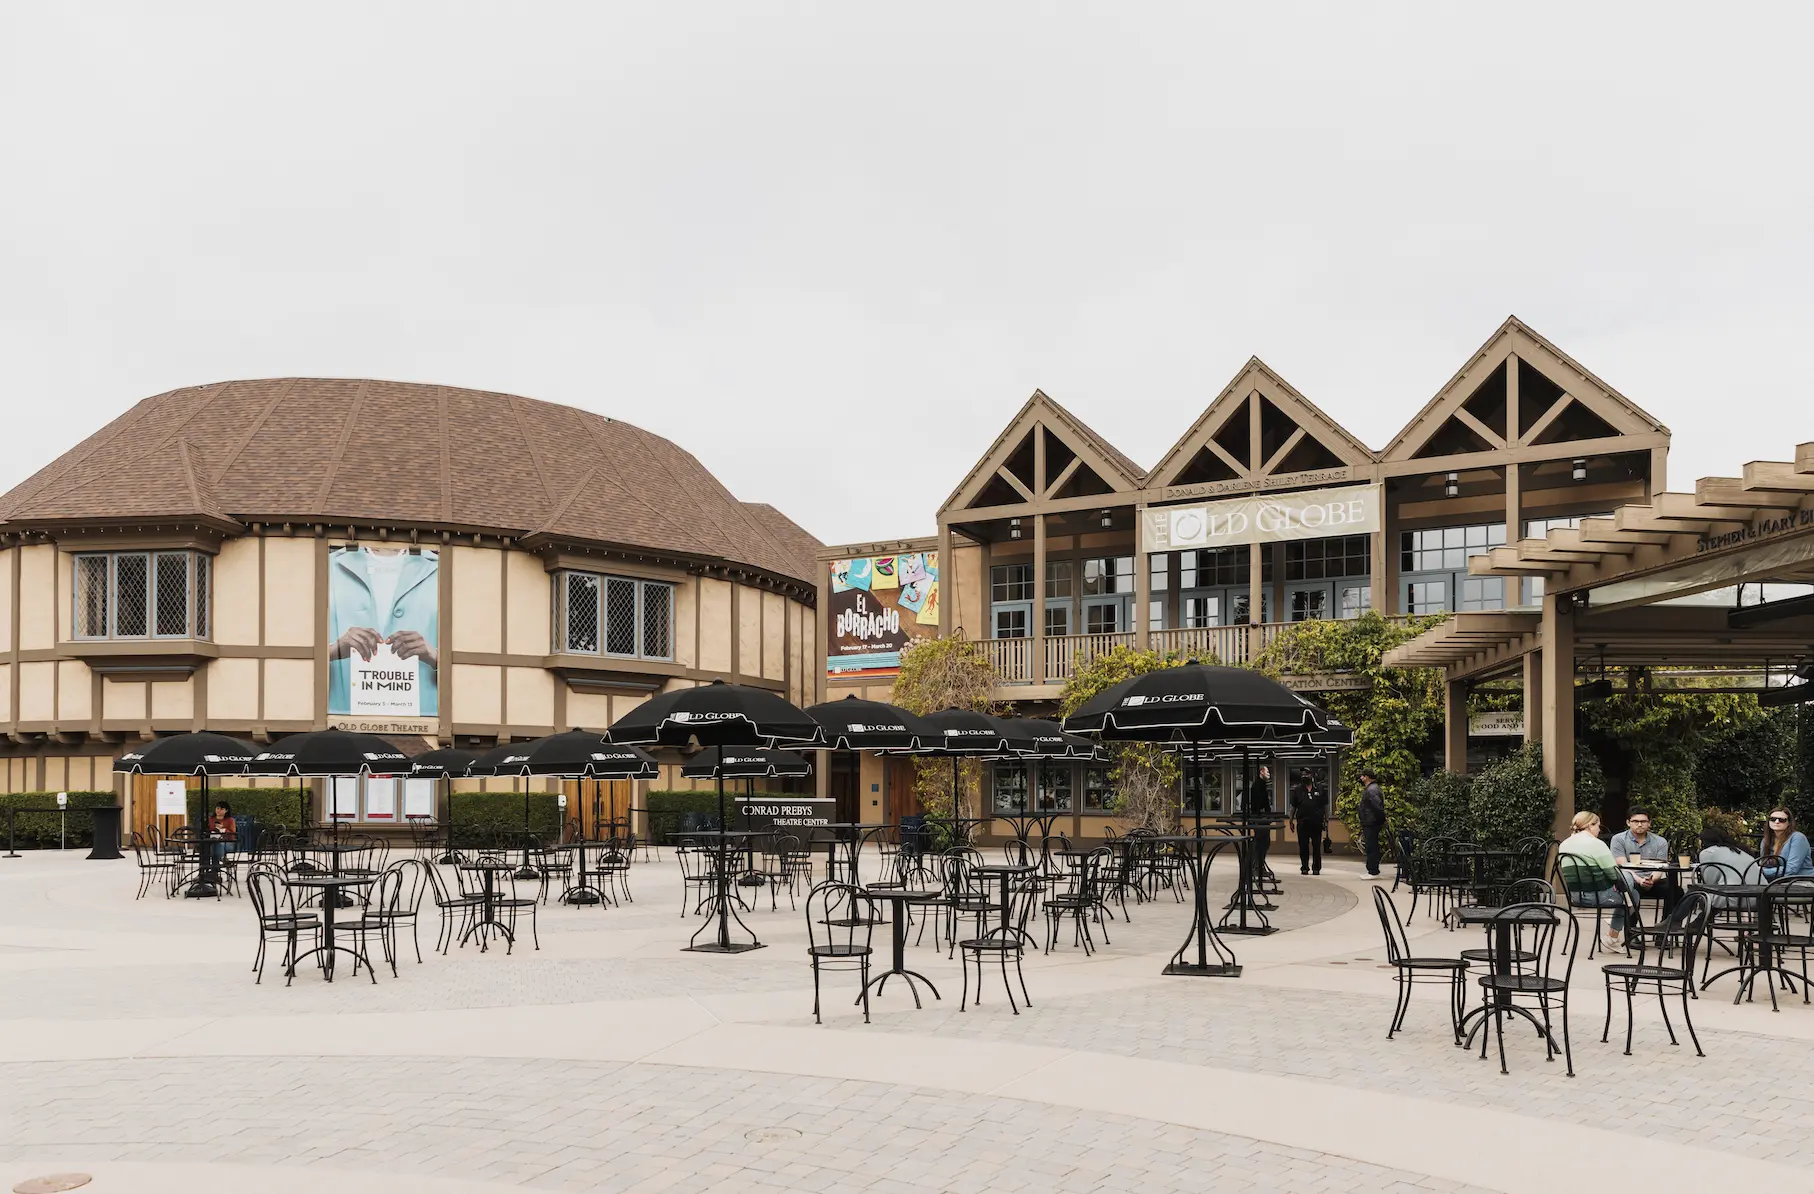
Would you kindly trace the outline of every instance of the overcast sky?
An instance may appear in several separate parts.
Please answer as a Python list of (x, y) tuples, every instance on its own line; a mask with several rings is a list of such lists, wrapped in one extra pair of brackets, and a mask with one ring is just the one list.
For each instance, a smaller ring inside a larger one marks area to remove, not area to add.
[(1806, 350), (1812, 316), (1810, 5), (1268, 5), (770, 4), (199, 4), (165, 3), (0, 4), (0, 384), (9, 449), (0, 459), (0, 488), (10, 487), (142, 397), (185, 384), (270, 375), (368, 376), (497, 389), (588, 408), (675, 438), (746, 500), (772, 501), (828, 543), (931, 533), (935, 509), (1036, 386), (1149, 467), (1253, 354), (1378, 449), (1513, 312), (1673, 429), (1672, 488), (1814, 440)]

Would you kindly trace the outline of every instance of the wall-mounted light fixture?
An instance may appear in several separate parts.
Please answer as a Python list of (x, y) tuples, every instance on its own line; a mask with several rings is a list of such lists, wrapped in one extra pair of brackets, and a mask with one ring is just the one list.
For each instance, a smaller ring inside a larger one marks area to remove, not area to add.
[(1578, 482), (1584, 481), (1587, 476), (1587, 461), (1583, 458), (1575, 458), (1572, 463), (1571, 477), (1573, 481)]
[(1451, 472), (1445, 475), (1444, 488), (1444, 496), (1450, 498), (1456, 498), (1459, 494), (1459, 473)]
[(1011, 518), (1009, 528), (1009, 537), (1013, 540), (1018, 540), (1022, 537), (1021, 518)]
[(1113, 524), (1113, 519), (1112, 510), (1104, 507), (1100, 512), (1100, 526), (1105, 529), (1111, 528)]

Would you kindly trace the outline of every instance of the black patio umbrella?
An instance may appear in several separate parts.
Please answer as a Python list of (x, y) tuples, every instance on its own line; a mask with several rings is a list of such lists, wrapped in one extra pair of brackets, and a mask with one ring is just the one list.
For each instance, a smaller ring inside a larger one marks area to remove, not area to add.
[(774, 692), (715, 680), (709, 684), (667, 692), (648, 699), (612, 725), (606, 736), (611, 743), (684, 748), (693, 740), (700, 745), (771, 745), (778, 741), (805, 743), (814, 739), (819, 730), (818, 722)]
[[(243, 775), (258, 749), (239, 739), (211, 732), (194, 732), (158, 739), (123, 755), (114, 761), (113, 771), (166, 776), (201, 776), (201, 806), (204, 825), (208, 814), (207, 785), (209, 776)], [(203, 849), (195, 881), (185, 891), (185, 898), (214, 897), (218, 890), (212, 850)]]
[[(701, 747), (730, 746), (772, 746), (779, 742), (809, 743), (819, 731), (818, 722), (774, 692), (714, 680), (709, 684), (666, 692), (650, 699), (614, 723), (606, 735), (613, 744), (685, 748), (696, 742)], [(719, 825), (719, 860), (715, 890), (717, 941), (687, 947), (701, 952), (741, 952), (762, 947), (752, 932), (737, 919), (750, 941), (732, 941), (729, 925), (736, 912), (730, 907), (723, 775), (717, 777)]]
[(1327, 715), (1276, 680), (1250, 669), (1194, 664), (1132, 676), (1091, 698), (1062, 724), (1067, 731), (1113, 739), (1180, 742), (1274, 740), (1323, 729)]
[[(287, 777), (354, 777), (364, 774), (393, 775), (409, 773), (409, 757), (381, 736), (334, 729), (289, 734), (257, 754), (246, 769), (246, 774)], [(307, 827), (306, 787), (299, 790), (299, 810), (302, 829)]]
[(720, 746), (704, 749), (685, 761), (681, 769), (681, 777), (692, 779), (715, 778), (759, 778), (798, 777), (811, 774), (812, 764), (807, 758), (794, 752), (772, 748)]
[(942, 732), (928, 720), (889, 704), (861, 699), (853, 695), (811, 706), (804, 710), (820, 728), (811, 745), (833, 750), (917, 750), (942, 741)]
[[(651, 778), (659, 774), (659, 766), (653, 757), (634, 747), (607, 742), (601, 733), (577, 728), (526, 742), (505, 744), (481, 755), (470, 767), (470, 776), (554, 777), (578, 779), (590, 778)], [(524, 791), (524, 835), (530, 833), (530, 792)], [(527, 863), (527, 836), (524, 869), (534, 873)]]
[(952, 758), (952, 814), (954, 821), (961, 827), (960, 760), (964, 758), (991, 758), (1013, 753), (1033, 753), (1034, 739), (1030, 731), (1012, 727), (1011, 721), (969, 710), (948, 708), (924, 718), (939, 732), (936, 744), (924, 745), (914, 753)]
[(440, 862), (450, 864), (456, 860), (456, 853), (452, 812), (452, 780), (468, 776), (471, 764), (480, 756), (477, 751), (453, 747), (443, 747), (410, 758), (410, 778), (446, 781), (446, 803), (447, 839), (446, 850)]

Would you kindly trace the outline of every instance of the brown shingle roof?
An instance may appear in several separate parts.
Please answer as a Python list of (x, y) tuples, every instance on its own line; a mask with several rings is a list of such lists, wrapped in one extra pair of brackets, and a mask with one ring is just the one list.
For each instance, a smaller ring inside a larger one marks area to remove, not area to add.
[(294, 378), (223, 382), (149, 397), (0, 498), (0, 521), (16, 524), (190, 516), (296, 522), (377, 521), (529, 533), (705, 557), (753, 566), (814, 585), (818, 541), (775, 510), (738, 501), (689, 452), (638, 427), (581, 410), (506, 394), (397, 382)]

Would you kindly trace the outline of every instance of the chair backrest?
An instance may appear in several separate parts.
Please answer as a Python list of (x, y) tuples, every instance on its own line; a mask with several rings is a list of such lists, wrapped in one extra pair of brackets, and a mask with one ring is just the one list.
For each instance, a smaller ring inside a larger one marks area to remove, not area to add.
[(1767, 932), (1780, 936), (1814, 939), (1814, 935), (1806, 931), (1796, 933), (1795, 918), (1807, 918), (1814, 909), (1814, 874), (1778, 878), (1769, 883), (1761, 899), (1760, 922)]
[(813, 948), (836, 947), (849, 951), (870, 945), (874, 926), (877, 920), (875, 900), (866, 893), (853, 885), (836, 881), (826, 881), (815, 886), (808, 894), (805, 910), (810, 944)]
[(1682, 934), (1679, 953), (1682, 971), (1690, 975), (1694, 975), (1696, 958), (1704, 943), (1713, 908), (1711, 896), (1703, 892), (1694, 892), (1685, 897), (1672, 914), (1672, 922)]
[(1556, 894), (1554, 886), (1550, 880), (1539, 878), (1524, 878), (1510, 884), (1507, 890), (1507, 898), (1509, 903), (1556, 903)]
[(1002, 853), (1007, 865), (1032, 865), (1035, 855), (1033, 849), (1024, 841), (1017, 839), (1010, 839), (1002, 843)]
[[(1572, 912), (1564, 905), (1542, 902), (1511, 904), (1497, 910), (1487, 922), (1488, 969), (1494, 973), (1507, 973), (1546, 979), (1553, 978), (1557, 956), (1564, 958), (1564, 972), (1560, 980), (1566, 983), (1571, 976), (1580, 934)], [(1510, 931), (1503, 943), (1498, 929), (1509, 922)], [(1562, 931), (1563, 940), (1559, 948), (1556, 943), (1558, 931)], [(1500, 956), (1503, 948), (1510, 948), (1507, 956)]]
[(1554, 862), (1552, 873), (1570, 897), (1570, 904), (1575, 903), (1574, 896), (1596, 893), (1604, 889), (1605, 884), (1599, 868), (1586, 858), (1564, 851), (1559, 851)]
[(448, 907), (453, 901), (446, 884), (444, 875), (437, 863), (423, 863), (427, 880), (434, 899), (438, 907)]
[(398, 875), (398, 897), (393, 911), (405, 915), (412, 915), (418, 912), (431, 868), (430, 864), (415, 858), (404, 858), (390, 865), (386, 873)]
[(365, 908), (383, 915), (394, 915), (397, 910), (402, 887), (402, 873), (391, 868), (379, 873), (366, 898)]
[(1374, 902), (1384, 938), (1389, 962), (1395, 966), (1409, 956), (1408, 941), (1395, 902), (1384, 888), (1376, 885), (1372, 889)]
[(269, 866), (258, 863), (246, 874), (245, 887), (260, 927), (261, 931), (270, 926), (274, 919), (285, 906), (285, 891), (280, 873)]

